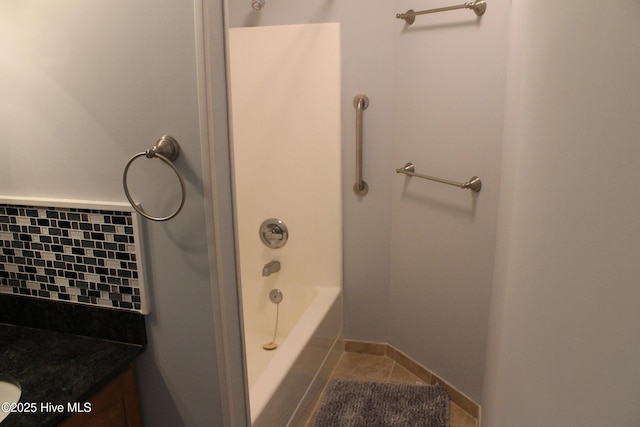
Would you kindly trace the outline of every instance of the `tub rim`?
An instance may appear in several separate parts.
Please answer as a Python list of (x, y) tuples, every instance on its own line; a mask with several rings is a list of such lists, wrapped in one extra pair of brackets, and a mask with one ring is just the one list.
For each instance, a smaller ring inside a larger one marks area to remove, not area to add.
[[(303, 313), (299, 320), (279, 346), (279, 352), (269, 361), (260, 375), (249, 390), (249, 403), (251, 422), (255, 422), (263, 411), (308, 343), (314, 335), (318, 328), (342, 293), (341, 286), (326, 286), (320, 285), (313, 287), (316, 293), (311, 303)], [(326, 301), (326, 304), (316, 304), (317, 300)], [(286, 369), (281, 368), (286, 365)], [(279, 369), (271, 369), (275, 367)]]

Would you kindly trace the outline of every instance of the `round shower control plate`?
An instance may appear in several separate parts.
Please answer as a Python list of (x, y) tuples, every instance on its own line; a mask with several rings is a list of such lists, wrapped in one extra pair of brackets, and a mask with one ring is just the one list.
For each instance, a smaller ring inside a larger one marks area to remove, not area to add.
[(269, 296), (270, 300), (275, 304), (279, 304), (283, 299), (283, 295), (281, 291), (278, 289), (274, 289), (270, 291)]
[(287, 243), (288, 237), (288, 229), (282, 220), (275, 218), (270, 218), (262, 222), (259, 229), (259, 235), (262, 242), (269, 248), (276, 249), (283, 247)]

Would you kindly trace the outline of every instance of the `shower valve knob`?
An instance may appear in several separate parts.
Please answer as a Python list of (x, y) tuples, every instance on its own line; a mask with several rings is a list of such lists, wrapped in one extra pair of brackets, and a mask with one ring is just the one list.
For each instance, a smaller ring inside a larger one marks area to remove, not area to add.
[(261, 225), (259, 231), (260, 239), (267, 247), (275, 249), (280, 248), (285, 245), (288, 239), (288, 230), (283, 221), (275, 218), (271, 218), (264, 221)]

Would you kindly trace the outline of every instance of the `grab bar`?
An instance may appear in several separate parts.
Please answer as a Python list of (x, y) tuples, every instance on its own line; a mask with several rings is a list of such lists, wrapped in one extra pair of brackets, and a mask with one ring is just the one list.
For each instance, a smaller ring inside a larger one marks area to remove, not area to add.
[[(180, 148), (178, 143), (172, 136), (163, 135), (156, 143), (153, 147), (143, 152), (138, 153), (130, 158), (125, 167), (123, 175), (123, 186), (125, 194), (130, 204), (139, 214), (148, 219), (155, 221), (166, 221), (175, 217), (182, 209), (184, 205), (186, 197), (186, 191), (184, 178), (180, 172), (173, 163), (178, 157), (180, 152)], [(179, 180), (181, 187), (181, 202), (175, 212), (165, 217), (155, 217), (148, 214), (143, 211), (132, 198), (128, 188), (127, 179), (128, 171), (132, 163), (141, 156), (145, 156), (148, 158), (159, 158), (166, 164), (172, 168)]]
[(356, 110), (356, 180), (353, 187), (354, 193), (359, 196), (365, 196), (368, 192), (368, 184), (362, 179), (362, 119), (363, 115), (362, 112), (369, 106), (369, 100), (367, 96), (362, 94), (357, 94), (353, 100), (353, 104)]
[(475, 192), (480, 192), (482, 185), (481, 179), (474, 175), (468, 182), (462, 183), (434, 177), (417, 173), (415, 173), (415, 166), (409, 162), (404, 167), (396, 169), (396, 173), (404, 174), (410, 176), (414, 176), (425, 179), (442, 183), (462, 188), (463, 189), (470, 189)]
[(406, 12), (402, 14), (396, 14), (396, 19), (403, 19), (409, 25), (413, 24), (415, 20), (415, 16), (420, 15), (440, 12), (461, 9), (465, 8), (473, 10), (477, 16), (481, 16), (485, 13), (486, 9), (486, 2), (483, 0), (476, 0), (472, 2), (469, 2), (459, 5), (432, 9), (415, 12), (414, 10), (410, 9)]

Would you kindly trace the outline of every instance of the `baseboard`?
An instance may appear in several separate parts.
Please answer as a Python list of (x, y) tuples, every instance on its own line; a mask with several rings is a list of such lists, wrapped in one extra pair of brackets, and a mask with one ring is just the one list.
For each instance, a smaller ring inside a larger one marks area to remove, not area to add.
[(448, 389), (450, 400), (459, 406), (472, 416), (480, 421), (480, 405), (478, 404), (441, 378), (425, 367), (411, 359), (411, 358), (391, 345), (386, 343), (381, 343), (349, 340), (345, 340), (345, 351), (348, 352), (378, 355), (385, 355), (421, 379), (426, 383), (431, 384), (439, 383), (445, 385)]

